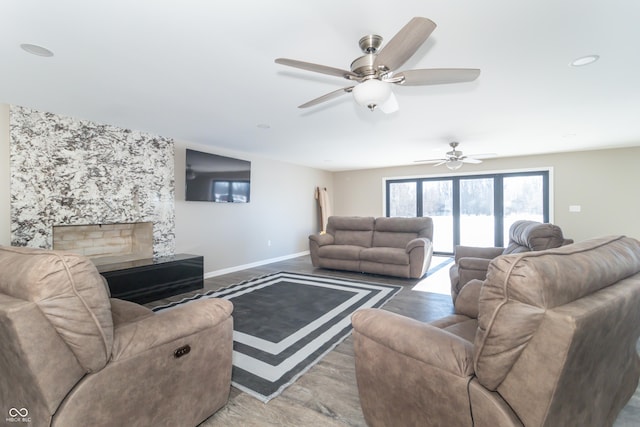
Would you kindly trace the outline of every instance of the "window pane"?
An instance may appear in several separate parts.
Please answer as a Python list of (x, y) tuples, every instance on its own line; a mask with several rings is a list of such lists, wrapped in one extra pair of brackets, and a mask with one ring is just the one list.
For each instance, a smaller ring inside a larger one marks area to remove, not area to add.
[(473, 179), (460, 179), (460, 244), (470, 246), (494, 246), (495, 242), (494, 230), (495, 226), (494, 217), (494, 191), (493, 187), (494, 183), (494, 178), (477, 178)]
[(213, 181), (213, 185), (212, 189), (213, 193), (213, 200), (217, 202), (225, 202), (229, 201), (229, 188), (230, 190), (229, 182), (225, 181)]
[(417, 183), (415, 182), (405, 182), (391, 183), (389, 186), (389, 217), (415, 217), (417, 214)]
[(422, 181), (423, 203), (423, 216), (432, 218), (434, 228), (433, 243), (434, 251), (438, 252), (453, 253), (453, 196), (452, 192), (453, 184), (451, 180), (436, 181)]
[(540, 222), (544, 222), (543, 185), (543, 178), (540, 174), (533, 176), (521, 176), (505, 177), (503, 181), (504, 202), (504, 246), (508, 245), (509, 237), (508, 232), (511, 225), (518, 220), (531, 220)]
[(238, 202), (246, 203), (249, 199), (250, 186), (249, 182), (232, 182), (232, 201), (237, 203)]

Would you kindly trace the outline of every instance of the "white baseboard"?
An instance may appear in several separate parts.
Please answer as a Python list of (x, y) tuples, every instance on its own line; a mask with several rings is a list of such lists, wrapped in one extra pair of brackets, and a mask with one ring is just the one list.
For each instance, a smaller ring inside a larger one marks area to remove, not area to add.
[(259, 261), (252, 263), (236, 266), (205, 273), (204, 278), (206, 279), (251, 268), (286, 260), (310, 254), (309, 250), (297, 253), (269, 259)]

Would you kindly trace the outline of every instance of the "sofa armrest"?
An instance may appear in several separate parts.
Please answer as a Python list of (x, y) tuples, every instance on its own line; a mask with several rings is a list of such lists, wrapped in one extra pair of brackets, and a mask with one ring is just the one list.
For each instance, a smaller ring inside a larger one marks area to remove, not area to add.
[(352, 315), (352, 324), (356, 332), (395, 352), (405, 355), (422, 363), (430, 365), (460, 377), (466, 377), (474, 373), (473, 362), (473, 343), (439, 328), (419, 321), (380, 309), (361, 309)]
[(130, 323), (125, 324), (114, 329), (114, 341), (112, 351), (112, 360), (120, 360), (135, 356), (149, 349), (163, 345), (191, 335), (206, 329), (215, 327), (222, 323), (230, 317), (234, 307), (230, 301), (223, 299), (205, 299), (182, 305), (170, 310), (163, 311)]
[(331, 234), (326, 233), (322, 234), (313, 234), (309, 236), (309, 239), (314, 242), (318, 244), (318, 246), (322, 246), (332, 244), (334, 243), (334, 236)]
[(408, 254), (412, 250), (419, 247), (426, 247), (431, 245), (431, 241), (429, 239), (425, 238), (415, 238), (408, 242), (405, 248), (405, 249)]
[(454, 253), (455, 263), (458, 263), (461, 258), (468, 258), (466, 257), (477, 258), (492, 259), (502, 254), (505, 248), (501, 247), (482, 247), (460, 246), (456, 246)]
[(421, 278), (426, 274), (431, 262), (433, 252), (433, 248), (431, 240), (427, 238), (415, 238), (408, 242), (405, 248), (406, 253), (409, 255), (409, 278)]
[(487, 271), (490, 263), (493, 260), (491, 259), (472, 257), (465, 257), (459, 259), (457, 263), (459, 270), (463, 269), (468, 270)]
[[(468, 257), (466, 258), (462, 258), (451, 268), (456, 270), (457, 278), (457, 283), (455, 283), (455, 295), (459, 294), (466, 284), (473, 280), (485, 281), (487, 274), (489, 265), (492, 261), (491, 259), (477, 258), (472, 258)], [(457, 297), (457, 295), (454, 299), (454, 303)], [(452, 287), (452, 295), (454, 291)]]
[(484, 281), (474, 279), (466, 283), (459, 292), (454, 304), (455, 313), (464, 315), (471, 318), (477, 319), (479, 311), (479, 303), (480, 291)]

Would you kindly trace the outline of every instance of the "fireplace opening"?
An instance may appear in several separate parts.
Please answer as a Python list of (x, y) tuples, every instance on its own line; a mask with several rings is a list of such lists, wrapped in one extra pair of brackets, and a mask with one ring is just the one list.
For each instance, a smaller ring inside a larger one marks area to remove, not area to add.
[(148, 222), (130, 223), (95, 224), (85, 225), (62, 225), (53, 227), (53, 249), (67, 251), (87, 256), (96, 265), (101, 265), (149, 258), (153, 258), (153, 222)]

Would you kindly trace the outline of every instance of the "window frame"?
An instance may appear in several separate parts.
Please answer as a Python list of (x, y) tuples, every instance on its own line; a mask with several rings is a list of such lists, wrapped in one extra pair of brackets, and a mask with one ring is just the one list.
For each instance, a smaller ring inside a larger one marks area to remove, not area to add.
[[(384, 216), (388, 217), (391, 210), (389, 192), (392, 184), (402, 182), (416, 182), (416, 216), (423, 216), (422, 183), (428, 181), (452, 181), (452, 193), (453, 201), (452, 205), (453, 217), (453, 246), (460, 245), (460, 181), (464, 179), (481, 179), (492, 178), (494, 182), (494, 245), (501, 247), (504, 241), (504, 202), (503, 186), (505, 177), (532, 176), (541, 176), (543, 180), (543, 216), (544, 222), (552, 222), (553, 204), (553, 168), (537, 168), (536, 169), (501, 171), (482, 172), (455, 174), (430, 175), (406, 177), (389, 177), (383, 178), (383, 202)], [(448, 252), (437, 252), (439, 254), (452, 255)]]

